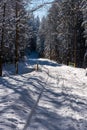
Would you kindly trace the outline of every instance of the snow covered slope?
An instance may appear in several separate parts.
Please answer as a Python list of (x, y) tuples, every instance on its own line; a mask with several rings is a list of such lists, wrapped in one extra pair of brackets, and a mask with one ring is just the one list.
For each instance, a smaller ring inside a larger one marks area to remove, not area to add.
[[(56, 63), (52, 61), (45, 59), (30, 59), (29, 61), (27, 58), (25, 63), (20, 63), (19, 66), (19, 71), (20, 71), (19, 75), (13, 75), (13, 71), (10, 69), (14, 67), (10, 68), (6, 66), (6, 70), (7, 68), (9, 73), (8, 74), (5, 70), (3, 74), (4, 76), (0, 78), (0, 126), (0, 130), (49, 130), (87, 130), (87, 78), (85, 75), (86, 71), (83, 69), (79, 69), (63, 65), (59, 65)], [(37, 62), (39, 65), (39, 71), (35, 71), (34, 67)]]

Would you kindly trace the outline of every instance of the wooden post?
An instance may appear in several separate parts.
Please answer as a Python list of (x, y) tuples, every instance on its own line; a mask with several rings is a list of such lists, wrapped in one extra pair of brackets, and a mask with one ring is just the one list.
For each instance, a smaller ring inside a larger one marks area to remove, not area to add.
[(38, 72), (39, 69), (38, 62), (36, 65), (36, 69)]

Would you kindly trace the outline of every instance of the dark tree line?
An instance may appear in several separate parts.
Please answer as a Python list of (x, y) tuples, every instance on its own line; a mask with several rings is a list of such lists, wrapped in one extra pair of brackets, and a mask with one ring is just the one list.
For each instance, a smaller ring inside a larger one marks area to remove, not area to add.
[(84, 2), (80, 0), (76, 1), (77, 0), (64, 0), (60, 2), (59, 0), (55, 0), (55, 1), (52, 5), (46, 18), (43, 19), (41, 25), (39, 32), (40, 32), (37, 43), (39, 49), (39, 53), (45, 57), (58, 62), (59, 63), (63, 63), (69, 65), (69, 62), (75, 63), (75, 66), (80, 67), (84, 67), (84, 66), (86, 63), (86, 53), (87, 39), (86, 41), (87, 33), (87, 1), (85, 0), (84, 1)]
[[(24, 8), (27, 6), (27, 2), (30, 2), (30, 0), (2, 0), (4, 1), (0, 1), (0, 76), (2, 76), (3, 63), (8, 62), (14, 62), (15, 66), (15, 73), (18, 73), (18, 65), (19, 59), (23, 58), (27, 51), (29, 52), (37, 50), (39, 53), (41, 57), (45, 57), (58, 62), (59, 63), (63, 63), (69, 65), (69, 62), (75, 63), (75, 66), (80, 67), (87, 67), (87, 1), (85, 0), (84, 1), (80, 0), (76, 1), (77, 0), (62, 0), (64, 1), (58, 0), (54, 0), (51, 7), (50, 8), (47, 16), (42, 18), (44, 19), (40, 22), (39, 17), (35, 18), (32, 12), (36, 10), (41, 7), (40, 6), (36, 8), (29, 12)], [(42, 4), (41, 8), (44, 5)]]
[(29, 53), (30, 52), (36, 49), (36, 45), (37, 33), (39, 26), (40, 22), (38, 17), (36, 18), (34, 18), (32, 11), (31, 13), (27, 11), (26, 11), (25, 7), (27, 6), (27, 2), (29, 1), (19, 0), (2, 0), (4, 1), (0, 1), (0, 76), (2, 76), (3, 63), (10, 62), (14, 62), (15, 66), (15, 72), (17, 75), (18, 71), (18, 65), (19, 59), (24, 58), (22, 57), (26, 54), (25, 53), (26, 48), (28, 48)]

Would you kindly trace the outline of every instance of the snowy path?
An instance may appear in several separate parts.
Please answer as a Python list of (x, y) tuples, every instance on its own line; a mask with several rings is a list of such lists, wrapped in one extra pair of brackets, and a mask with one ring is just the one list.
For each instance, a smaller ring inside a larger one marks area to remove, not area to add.
[[(40, 100), (36, 110), (36, 114), (34, 115), (30, 126), (28, 129), (29, 130), (67, 130), (87, 130), (87, 95), (86, 97), (87, 86), (84, 86), (84, 90), (83, 87), (84, 83), (82, 84), (82, 82), (76, 77), (76, 73), (75, 71), (74, 75), (71, 70), (69, 73), (65, 78), (63, 69), (60, 71), (60, 68), (54, 69), (56, 68), (50, 67), (50, 71), (49, 75), (48, 86), (46, 86), (46, 88)], [(80, 84), (79, 83), (80, 81), (81, 83), (80, 86), (76, 86)], [(69, 83), (69, 82), (71, 82), (72, 88)], [(73, 74), (70, 75), (70, 72)], [(62, 73), (63, 74), (58, 73), (60, 72)], [(67, 71), (66, 68), (65, 71)], [(71, 77), (71, 79), (68, 78)], [(76, 95), (75, 93), (76, 91)]]
[[(0, 126), (0, 130), (23, 130), (24, 126), (28, 127), (27, 130), (87, 130), (87, 78), (85, 75), (85, 70), (81, 69), (76, 69), (74, 68), (61, 65), (60, 66), (53, 62), (52, 61), (39, 59), (38, 61), (40, 65), (40, 71), (34, 71), (32, 68), (32, 71), (27, 73), (18, 75), (19, 76), (10, 75), (0, 78)], [(26, 125), (27, 118), (28, 120), (27, 124)], [(35, 63), (35, 60), (32, 61)]]

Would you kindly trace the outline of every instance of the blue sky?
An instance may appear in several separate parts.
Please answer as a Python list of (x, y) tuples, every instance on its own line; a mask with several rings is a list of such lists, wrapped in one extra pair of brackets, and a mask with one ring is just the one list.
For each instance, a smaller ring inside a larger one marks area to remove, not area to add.
[[(49, 5), (47, 5), (43, 7), (34, 12), (35, 17), (39, 16), (40, 18), (41, 19), (44, 15), (45, 17), (49, 8)], [(33, 0), (32, 3), (31, 7), (37, 7), (39, 5), (44, 3), (45, 2), (52, 2), (54, 0)]]

